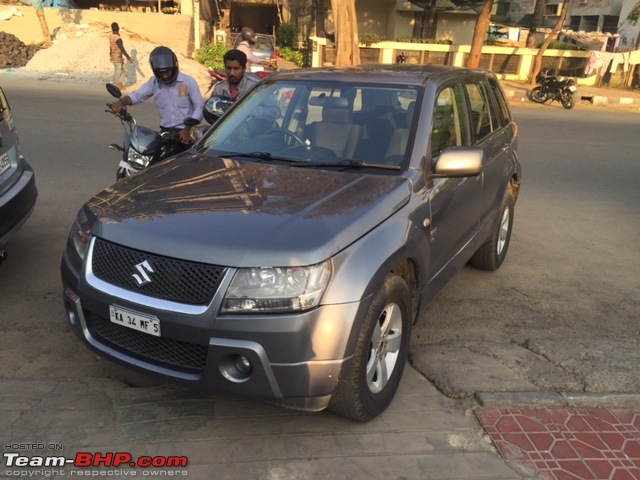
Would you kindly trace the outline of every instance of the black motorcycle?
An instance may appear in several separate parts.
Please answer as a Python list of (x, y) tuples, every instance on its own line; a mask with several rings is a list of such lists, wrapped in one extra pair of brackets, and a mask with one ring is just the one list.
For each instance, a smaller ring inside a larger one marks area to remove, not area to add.
[(571, 79), (561, 80), (557, 77), (544, 72), (536, 77), (536, 81), (540, 84), (532, 89), (530, 95), (530, 99), (536, 103), (544, 103), (548, 101), (559, 101), (565, 109), (572, 109), (575, 105), (575, 101), (574, 96), (577, 92), (577, 88), (575, 80)]
[[(124, 107), (118, 116), (108, 104), (109, 109), (105, 111), (119, 117), (125, 129), (123, 146), (116, 144), (110, 144), (109, 148), (123, 153), (116, 176), (117, 180), (130, 176), (145, 168), (162, 160), (178, 154), (190, 147), (180, 142), (178, 130), (172, 130), (160, 132), (138, 125), (134, 117)], [(119, 88), (112, 84), (107, 84), (106, 88), (111, 95), (119, 99), (122, 94)], [(201, 123), (193, 118), (184, 119), (184, 124), (192, 127)]]

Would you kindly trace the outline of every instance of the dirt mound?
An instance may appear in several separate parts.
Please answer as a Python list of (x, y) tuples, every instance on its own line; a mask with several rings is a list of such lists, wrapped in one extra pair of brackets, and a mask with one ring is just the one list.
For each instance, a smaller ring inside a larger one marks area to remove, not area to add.
[[(4, 74), (22, 77), (37, 78), (43, 80), (103, 84), (112, 81), (113, 65), (109, 60), (109, 42), (110, 26), (99, 23), (90, 24), (68, 24), (52, 32), (53, 43), (51, 47), (38, 49), (25, 64), (6, 67), (0, 74)], [(121, 28), (120, 32), (126, 50), (134, 60), (133, 64), (126, 63), (128, 77), (127, 86), (128, 90), (134, 90), (153, 75), (148, 60), (150, 52), (158, 45), (139, 35)], [(210, 84), (210, 77), (206, 68), (196, 61), (177, 54), (181, 71), (194, 77), (204, 93)], [(5, 41), (0, 41), (0, 52), (5, 50)]]
[(26, 45), (14, 35), (6, 32), (0, 31), (0, 68), (4, 69), (9, 68), (17, 68), (24, 67), (40, 48), (35, 45)]

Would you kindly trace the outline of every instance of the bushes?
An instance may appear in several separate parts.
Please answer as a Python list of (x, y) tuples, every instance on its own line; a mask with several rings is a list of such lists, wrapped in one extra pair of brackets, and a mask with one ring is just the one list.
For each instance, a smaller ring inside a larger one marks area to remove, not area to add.
[(383, 41), (383, 37), (381, 35), (370, 33), (361, 33), (363, 34), (359, 34), (359, 43), (367, 45), (369, 45)]
[(410, 43), (433, 44), (452, 44), (452, 40), (440, 39), (439, 40), (432, 38), (427, 38), (405, 37), (400, 37), (396, 40), (399, 42)]
[(283, 48), (289, 48), (289, 49), (297, 47), (298, 32), (297, 28), (293, 25), (289, 23), (282, 23), (278, 28), (276, 32), (276, 43), (278, 47)]
[(284, 47), (279, 49), (279, 56), (284, 59), (285, 59), (294, 63), (299, 67), (305, 67), (307, 64), (306, 56), (304, 51), (293, 50), (288, 47)]
[(229, 49), (227, 45), (223, 43), (216, 43), (212, 44), (210, 43), (205, 45), (196, 52), (195, 60), (204, 65), (211, 70), (224, 70), (225, 66), (224, 65), (223, 56)]

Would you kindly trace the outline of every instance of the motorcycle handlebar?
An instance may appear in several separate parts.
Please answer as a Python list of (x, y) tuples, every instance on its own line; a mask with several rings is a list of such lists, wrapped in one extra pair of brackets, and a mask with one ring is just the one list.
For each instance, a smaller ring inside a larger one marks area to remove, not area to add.
[(133, 119), (134, 120), (132, 115), (128, 113), (126, 107), (123, 107), (120, 112), (120, 114), (116, 113), (111, 106), (112, 105), (108, 103), (106, 104), (109, 109), (104, 111), (110, 113), (118, 117), (127, 122), (133, 122)]

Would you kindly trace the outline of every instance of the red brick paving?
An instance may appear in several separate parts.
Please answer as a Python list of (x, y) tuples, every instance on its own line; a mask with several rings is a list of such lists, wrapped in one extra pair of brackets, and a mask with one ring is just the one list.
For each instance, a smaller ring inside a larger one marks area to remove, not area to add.
[(477, 409), (474, 413), (505, 460), (522, 466), (546, 480), (640, 480), (640, 410), (594, 409), (573, 408), (568, 409), (505, 408), (501, 409)]

